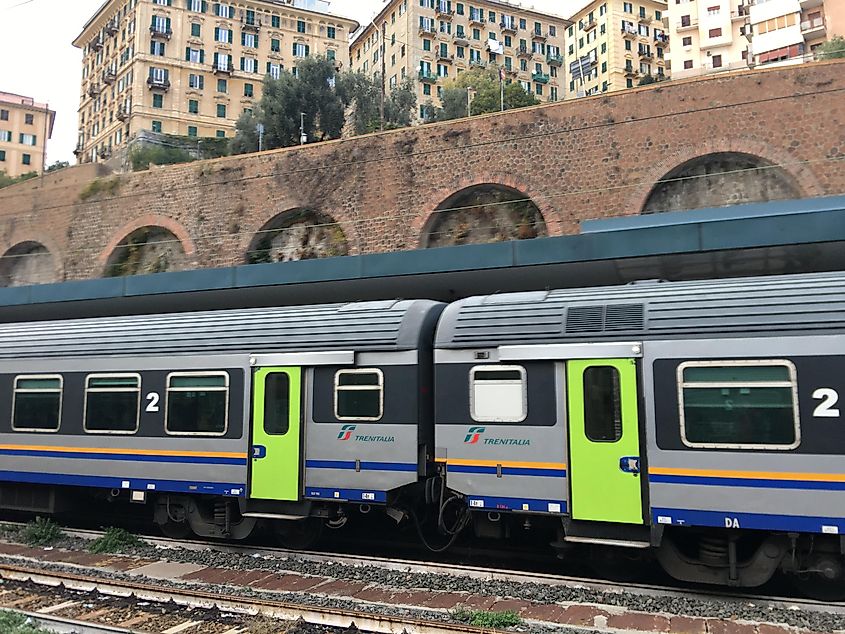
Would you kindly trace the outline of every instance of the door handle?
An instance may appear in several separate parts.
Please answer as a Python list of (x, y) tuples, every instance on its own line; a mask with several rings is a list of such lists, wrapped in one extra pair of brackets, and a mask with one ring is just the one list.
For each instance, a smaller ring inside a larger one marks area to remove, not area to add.
[(622, 472), (629, 473), (637, 477), (640, 473), (640, 460), (639, 456), (628, 456), (620, 458), (619, 467)]
[(252, 458), (255, 460), (261, 459), (266, 457), (267, 453), (266, 447), (262, 445), (252, 445)]

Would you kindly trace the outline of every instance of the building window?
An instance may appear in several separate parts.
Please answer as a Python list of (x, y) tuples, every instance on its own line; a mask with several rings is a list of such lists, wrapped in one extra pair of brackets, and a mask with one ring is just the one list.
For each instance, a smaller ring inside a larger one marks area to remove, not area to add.
[(31, 155), (26, 153), (25, 152), (22, 156), (22, 164), (27, 165), (31, 165)]
[(191, 26), (191, 36), (194, 37), (201, 37), (201, 24), (197, 23), (192, 23)]
[(633, 13), (633, 6), (631, 2), (624, 2), (623, 5), (623, 11), (626, 13)]
[(525, 369), (520, 366), (489, 366), (474, 366), (470, 371), (470, 417), (477, 422), (523, 422), (527, 416), (527, 382)]
[(8, 121), (9, 119), (9, 111), (4, 109), (0, 109), (0, 120), (4, 121)]
[(271, 38), (271, 52), (279, 53), (281, 51), (280, 40), (278, 39), (273, 38), (272, 40)]
[(687, 37), (683, 37), (682, 42), (683, 46), (692, 46), (692, 37), (690, 36), (685, 36)]
[(228, 89), (228, 83), (226, 79), (218, 79), (217, 86), (217, 91), (221, 93), (227, 93)]
[(272, 28), (280, 28), (280, 16), (274, 15), (272, 16), (271, 17), (271, 24)]
[(161, 133), (162, 131), (162, 122), (160, 121), (153, 120), (151, 123), (152, 131), (155, 133)]
[(197, 90), (202, 90), (204, 87), (204, 78), (202, 75), (190, 74), (189, 77), (189, 88)]
[(712, 62), (713, 68), (718, 68), (722, 66), (722, 59), (721, 55), (716, 55), (712, 56)]
[(37, 142), (37, 136), (31, 134), (19, 133), (19, 143), (30, 146), (36, 146)]
[(55, 432), (59, 430), (61, 415), (63, 379), (60, 375), (24, 375), (15, 377), (12, 408), (12, 429), (16, 431), (43, 432)]
[(189, 100), (188, 105), (188, 109), (189, 113), (194, 114), (198, 114), (199, 112), (199, 101), (197, 100)]
[(198, 135), (198, 130), (196, 126), (188, 126), (188, 136), (191, 137), (197, 137)]
[(216, 116), (219, 118), (226, 118), (226, 105), (224, 104), (217, 104), (216, 109)]
[(153, 94), (152, 107), (155, 108), (163, 108), (163, 95), (161, 94)]
[(0, 162), (5, 162), (6, 158), (6, 151), (4, 150), (0, 150)]
[(336, 39), (336, 28), (331, 26), (329, 26), (326, 31), (327, 37), (327, 38), (332, 39)]
[(682, 15), (681, 18), (681, 26), (683, 27), (687, 27), (691, 26), (691, 16), (689, 15)]
[(247, 97), (254, 97), (254, 88), (253, 84), (249, 83), (245, 83), (244, 86), (244, 96)]
[(34, 115), (32, 114), (25, 114), (25, 124), (28, 125), (33, 125), (34, 121)]
[(423, 39), (423, 50), (426, 51), (431, 51), (431, 41), (427, 39)]
[(258, 37), (253, 33), (248, 33), (244, 32), (242, 35), (242, 46), (249, 48), (258, 48)]
[(219, 138), (226, 138), (226, 132), (223, 130), (217, 130), (216, 133), (216, 137)]
[(172, 435), (210, 435), (217, 436), (226, 434), (227, 425), (229, 378), (227, 372), (191, 373), (171, 373), (167, 379), (165, 426), (166, 433)]
[(297, 32), (300, 33), (306, 33), (306, 25), (305, 21), (300, 19), (301, 20), (297, 20)]
[(710, 29), (708, 33), (709, 37), (712, 38), (721, 37), (722, 35), (722, 29), (720, 28), (716, 28), (714, 29)]
[(677, 371), (682, 441), (689, 447), (702, 448), (785, 450), (796, 448), (800, 443), (796, 371), (793, 364), (786, 360), (726, 360), (722, 361), (699, 361), (682, 363)]
[(693, 61), (691, 60), (685, 60), (684, 63), (684, 69), (692, 69), (693, 67)]
[(384, 379), (382, 371), (378, 369), (356, 369), (354, 370), (340, 370), (335, 375), (335, 391), (334, 395), (335, 417), (339, 420), (355, 420), (376, 421), (381, 419), (383, 415), (384, 397)]
[(303, 43), (293, 43), (293, 55), (296, 57), (308, 57), (309, 53), (309, 46)]
[(88, 433), (132, 434), (137, 432), (139, 424), (141, 376), (137, 374), (93, 374), (87, 376), (86, 383), (84, 417), (83, 429)]

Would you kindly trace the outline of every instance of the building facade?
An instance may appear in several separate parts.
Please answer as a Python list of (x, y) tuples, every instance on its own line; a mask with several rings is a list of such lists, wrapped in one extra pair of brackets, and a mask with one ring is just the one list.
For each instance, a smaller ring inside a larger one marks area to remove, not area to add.
[(446, 0), (390, 0), (377, 16), (356, 35), (351, 47), (352, 69), (372, 77), (381, 76), (388, 92), (409, 77), (415, 81), (421, 119), (425, 119), (427, 103), (440, 106), (439, 95), (445, 83), (470, 68), (492, 65), (504, 69), (506, 81), (518, 82), (541, 102), (557, 101), (563, 98), (563, 54), (564, 32), (570, 22), (560, 17), (529, 10), (501, 0), (473, 0), (469, 2)]
[(336, 59), (338, 67), (349, 67), (349, 36), (359, 25), (353, 20), (325, 13), (329, 3), (318, 0), (235, 0), (218, 3), (205, 0), (108, 0), (88, 22), (73, 44), (84, 51), (79, 113), (79, 137), (76, 153), (80, 162), (108, 160), (115, 151), (123, 150), (140, 130), (191, 137), (232, 137), (237, 119), (260, 99), (263, 78), (268, 74), (277, 78), (281, 72), (296, 72), (297, 61), (316, 54)]
[(667, 3), (662, 0), (595, 0), (573, 16), (573, 23), (567, 30), (565, 61), (568, 79), (566, 98), (617, 91), (636, 86), (645, 78), (664, 79), (669, 76), (667, 60), (670, 40), (663, 20), (667, 9)]
[(42, 173), (45, 168), (47, 140), (51, 137), (55, 120), (55, 111), (51, 111), (47, 105), (38, 103), (32, 98), (11, 93), (0, 92), (0, 171), (13, 178), (30, 172)]
[(748, 14), (748, 27), (751, 31), (751, 47), (754, 65), (783, 65), (796, 64), (815, 59), (815, 50), (822, 44), (837, 35), (845, 35), (845, 2), (841, 0), (746, 0), (751, 2)]
[(744, 69), (748, 68), (749, 41), (745, 35), (746, 21), (749, 9), (748, 0), (683, 0), (678, 4), (670, 4), (668, 17), (669, 33), (673, 46), (670, 57), (673, 78), (679, 79), (717, 72)]

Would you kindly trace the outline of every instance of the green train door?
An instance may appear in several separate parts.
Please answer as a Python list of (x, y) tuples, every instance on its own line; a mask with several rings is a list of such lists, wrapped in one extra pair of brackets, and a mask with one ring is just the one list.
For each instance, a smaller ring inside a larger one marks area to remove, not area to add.
[(640, 446), (638, 423), (638, 400), (636, 367), (634, 359), (604, 359), (567, 361), (567, 377), (569, 444), (570, 511), (572, 519), (636, 524), (643, 524), (641, 480), (639, 476)]
[(298, 501), (300, 496), (301, 454), (301, 368), (291, 367), (274, 367), (255, 370), (253, 376), (251, 485), (249, 497), (256, 499), (286, 501)]

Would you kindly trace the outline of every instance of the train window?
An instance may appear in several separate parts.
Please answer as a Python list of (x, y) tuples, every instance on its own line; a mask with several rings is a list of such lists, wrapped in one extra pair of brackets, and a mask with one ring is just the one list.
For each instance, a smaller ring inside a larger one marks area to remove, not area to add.
[(12, 410), (12, 428), (16, 431), (43, 432), (58, 432), (60, 425), (62, 401), (63, 378), (59, 375), (23, 375), (15, 377)]
[(800, 444), (796, 372), (793, 364), (785, 360), (743, 360), (739, 361), (706, 361), (682, 363), (677, 370), (682, 440), (686, 446), (698, 448), (753, 449), (793, 449)]
[(131, 434), (137, 432), (139, 423), (141, 377), (137, 374), (93, 374), (86, 377), (84, 421), (83, 425), (86, 432), (92, 433)]
[(264, 379), (263, 420), (264, 432), (270, 435), (285, 435), (289, 429), (290, 405), (289, 395), (290, 391), (290, 379), (286, 373), (270, 373)]
[(517, 366), (482, 365), (473, 367), (470, 371), (470, 408), (471, 418), (477, 422), (505, 422), (516, 423), (524, 421), (527, 416), (527, 384), (525, 367)]
[(339, 420), (376, 421), (381, 419), (383, 415), (384, 395), (384, 380), (382, 371), (378, 369), (356, 369), (352, 370), (339, 370), (335, 375), (335, 390), (334, 395), (335, 417)]
[(167, 385), (165, 424), (166, 433), (173, 435), (225, 435), (227, 427), (229, 377), (226, 372), (191, 373), (190, 372), (168, 374)]
[(591, 442), (618, 442), (622, 436), (622, 424), (620, 378), (619, 372), (615, 367), (605, 366), (596, 366), (586, 368), (583, 375), (584, 411), (585, 434)]

